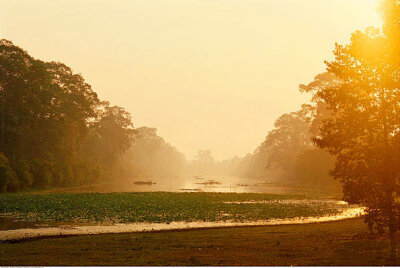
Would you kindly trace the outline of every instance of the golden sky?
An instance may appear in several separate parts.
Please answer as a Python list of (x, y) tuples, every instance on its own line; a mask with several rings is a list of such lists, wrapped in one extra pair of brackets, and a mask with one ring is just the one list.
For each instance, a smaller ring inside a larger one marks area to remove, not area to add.
[(83, 75), (102, 99), (110, 101), (112, 105), (124, 106), (132, 115), (135, 127), (146, 126), (157, 127), (161, 136), (190, 158), (200, 149), (211, 149), (215, 157), (220, 160), (236, 155), (240, 156), (253, 151), (271, 129), (276, 118), (285, 113), (297, 110), (308, 98), (298, 92), (298, 84), (309, 82), (318, 73), (324, 70), (323, 59), (330, 59), (335, 42), (346, 42), (354, 30), (380, 24), (376, 8), (377, 0), (142, 0), (28, 0), (0, 0), (0, 37), (10, 40), (27, 51), (36, 58), (60, 61), (70, 66), (74, 71)]

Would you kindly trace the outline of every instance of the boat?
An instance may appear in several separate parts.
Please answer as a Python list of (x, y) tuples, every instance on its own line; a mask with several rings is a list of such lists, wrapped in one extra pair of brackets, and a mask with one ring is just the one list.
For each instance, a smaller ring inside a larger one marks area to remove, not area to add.
[(137, 185), (150, 185), (157, 184), (151, 180), (149, 181), (134, 181), (133, 183)]
[(209, 180), (207, 181), (199, 183), (195, 183), (197, 184), (210, 185), (219, 185), (223, 184), (219, 182), (214, 180)]

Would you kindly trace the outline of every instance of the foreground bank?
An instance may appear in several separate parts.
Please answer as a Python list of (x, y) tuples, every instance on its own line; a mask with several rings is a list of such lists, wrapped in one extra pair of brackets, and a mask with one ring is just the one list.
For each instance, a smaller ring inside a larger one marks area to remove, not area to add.
[(318, 217), (300, 217), (281, 219), (275, 219), (256, 221), (250, 221), (238, 222), (234, 221), (204, 222), (182, 222), (160, 223), (138, 223), (124, 224), (102, 225), (80, 226), (71, 226), (65, 225), (57, 227), (45, 228), (30, 228), (10, 230), (0, 231), (0, 242), (12, 242), (49, 237), (57, 237), (79, 235), (112, 234), (121, 233), (126, 233), (149, 232), (160, 231), (209, 228), (238, 227), (266, 226), (273, 225), (279, 225), (302, 224), (327, 222), (341, 220), (360, 216), (365, 213), (363, 208), (349, 208), (338, 214)]
[(0, 243), (0, 265), (394, 265), (399, 263), (389, 259), (389, 241), (385, 238), (378, 239), (368, 235), (366, 228), (360, 218), (349, 220), (299, 225), (291, 225), (256, 227), (246, 227), (176, 231), (146, 233), (112, 234), (43, 239), (18, 243)]

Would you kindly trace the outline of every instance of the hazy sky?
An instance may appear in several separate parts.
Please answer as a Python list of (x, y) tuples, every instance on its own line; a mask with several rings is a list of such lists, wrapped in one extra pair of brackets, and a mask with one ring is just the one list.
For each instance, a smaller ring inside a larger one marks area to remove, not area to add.
[(218, 160), (251, 152), (261, 143), (277, 117), (284, 113), (297, 110), (308, 98), (298, 92), (298, 84), (309, 82), (318, 73), (324, 70), (323, 59), (330, 59), (335, 42), (347, 42), (352, 31), (380, 23), (375, 7), (378, 0), (148, 0), (134, 1), (110, 0), (104, 1), (66, 0), (0, 0), (0, 38), (8, 39), (26, 50), (36, 58), (60, 61), (70, 66), (74, 71), (83, 75), (102, 99), (110, 101), (112, 105), (124, 106), (132, 115), (135, 127), (146, 125), (157, 128), (161, 136), (190, 158), (200, 149), (211, 149)]

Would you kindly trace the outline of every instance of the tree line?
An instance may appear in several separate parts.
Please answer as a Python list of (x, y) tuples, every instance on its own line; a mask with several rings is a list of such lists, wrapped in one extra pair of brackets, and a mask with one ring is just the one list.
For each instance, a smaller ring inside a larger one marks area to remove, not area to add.
[[(329, 172), (334, 166), (335, 161), (335, 157), (316, 145), (313, 141), (313, 137), (317, 136), (320, 128), (324, 120), (329, 117), (330, 113), (326, 105), (319, 101), (317, 105), (307, 104), (302, 105), (298, 111), (284, 114), (277, 119), (274, 124), (274, 129), (268, 132), (264, 141), (258, 146), (254, 152), (240, 158), (238, 157), (225, 161), (225, 165), (230, 166), (231, 174), (236, 176), (263, 179), (268, 182), (278, 182), (310, 188), (322, 189), (332, 191), (340, 191), (340, 184), (332, 179)], [(336, 83), (338, 79), (330, 72), (325, 72), (316, 76), (313, 82), (306, 85), (300, 85), (301, 92), (311, 92), (313, 89)]]
[[(158, 136), (155, 129), (145, 127), (134, 129), (131, 116), (124, 108), (110, 105), (108, 101), (100, 101), (96, 93), (80, 74), (75, 74), (71, 68), (60, 62), (47, 62), (34, 58), (10, 41), (2, 39), (0, 43), (0, 192), (12, 192), (29, 188), (43, 188), (79, 185), (109, 181), (118, 178), (159, 175), (167, 175), (171, 173), (171, 168), (179, 169), (185, 160), (182, 154)], [(165, 164), (166, 159), (170, 159), (171, 167)], [(148, 158), (152, 158), (150, 165)]]

